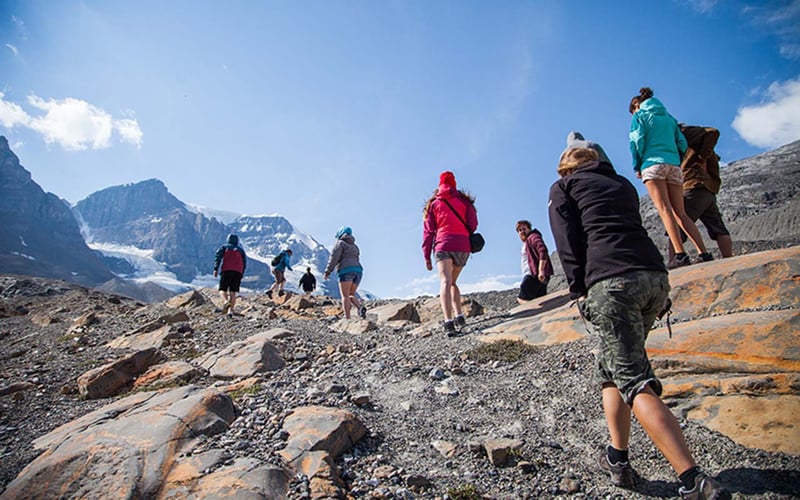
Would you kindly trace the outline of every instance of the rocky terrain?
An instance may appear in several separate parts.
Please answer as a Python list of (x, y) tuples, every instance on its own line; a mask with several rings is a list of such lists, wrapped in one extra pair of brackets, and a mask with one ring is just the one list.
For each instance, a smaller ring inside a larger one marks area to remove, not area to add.
[[(215, 291), (203, 290), (151, 305), (58, 281), (7, 275), (0, 277), (0, 491), (0, 498), (73, 497), (98, 498), (452, 498), (675, 498), (678, 480), (639, 426), (634, 423), (631, 452), (640, 479), (634, 492), (615, 488), (594, 464), (607, 436), (598, 393), (591, 380), (593, 345), (563, 294), (553, 294), (541, 302), (518, 309), (513, 291), (473, 294), (464, 301), (470, 317), (463, 336), (449, 339), (440, 332), (436, 298), (407, 301), (370, 301), (368, 320), (340, 321), (337, 303), (320, 296), (309, 302), (291, 294), (272, 302), (262, 295), (243, 296), (235, 318), (222, 316)], [(795, 424), (756, 414), (762, 425), (744, 419), (730, 432), (723, 414), (740, 404), (709, 406), (709, 399), (732, 395), (763, 405), (778, 397), (791, 414), (798, 406), (800, 360), (797, 354), (798, 252), (729, 259), (683, 269), (674, 277), (675, 339), (667, 338), (663, 327), (653, 334), (653, 354), (664, 357), (657, 369), (670, 372), (669, 399), (698, 463), (725, 483), (737, 498), (795, 498), (800, 496), (800, 452), (768, 443), (772, 430), (783, 432), (777, 442), (799, 442)], [(168, 449), (154, 448), (162, 427), (143, 406), (167, 407), (193, 430), (188, 435), (164, 437)], [(252, 345), (260, 338), (258, 363), (244, 374), (230, 362), (234, 346)], [(729, 339), (702, 335), (704, 320), (745, 324), (749, 337), (718, 325), (708, 331), (732, 332)], [(769, 336), (789, 342), (761, 352), (762, 330), (747, 314), (770, 317)], [(187, 362), (193, 369), (176, 378), (146, 370), (163, 362)], [(708, 345), (678, 349), (701, 360), (669, 356), (692, 338), (709, 339), (718, 355), (702, 354)], [(700, 311), (691, 293), (714, 297)], [(523, 343), (497, 338), (498, 332), (527, 341)], [(127, 449), (140, 447), (142, 457), (127, 457)], [(103, 371), (112, 376), (103, 382), (89, 380)], [(185, 406), (200, 398), (203, 411)], [(761, 441), (741, 445), (748, 433)], [(715, 382), (736, 375), (724, 388)], [(342, 424), (326, 435), (331, 421)], [(697, 415), (704, 408), (715, 415)], [(747, 283), (764, 288), (757, 293)]]

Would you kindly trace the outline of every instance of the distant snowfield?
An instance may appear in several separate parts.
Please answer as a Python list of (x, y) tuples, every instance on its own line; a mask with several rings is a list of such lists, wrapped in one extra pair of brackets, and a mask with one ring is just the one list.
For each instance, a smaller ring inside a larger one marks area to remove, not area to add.
[(174, 273), (167, 271), (165, 264), (153, 259), (153, 249), (146, 250), (131, 246), (107, 243), (87, 243), (91, 249), (99, 251), (106, 256), (123, 259), (131, 263), (136, 271), (129, 275), (121, 275), (119, 276), (139, 284), (151, 282), (161, 286), (171, 291), (178, 292), (187, 291), (193, 286), (178, 280)]

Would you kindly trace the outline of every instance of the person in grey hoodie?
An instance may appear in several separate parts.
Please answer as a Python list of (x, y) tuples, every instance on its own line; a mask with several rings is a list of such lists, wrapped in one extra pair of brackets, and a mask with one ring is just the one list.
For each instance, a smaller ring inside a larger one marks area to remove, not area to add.
[(562, 153), (562, 156), (568, 149), (579, 148), (588, 148), (597, 152), (599, 157), (599, 161), (608, 163), (613, 166), (613, 163), (612, 163), (603, 149), (598, 143), (591, 141), (585, 140), (584, 136), (579, 131), (573, 131), (568, 134), (566, 141), (567, 147)]
[(335, 236), (337, 240), (332, 250), (330, 259), (324, 271), (324, 279), (328, 280), (332, 271), (336, 268), (338, 277), (344, 315), (346, 319), (350, 319), (350, 306), (354, 306), (358, 309), (360, 318), (366, 318), (366, 307), (357, 297), (356, 291), (363, 277), (363, 269), (359, 260), (360, 252), (358, 247), (355, 243), (355, 239), (352, 235), (352, 228), (343, 225), (337, 232)]

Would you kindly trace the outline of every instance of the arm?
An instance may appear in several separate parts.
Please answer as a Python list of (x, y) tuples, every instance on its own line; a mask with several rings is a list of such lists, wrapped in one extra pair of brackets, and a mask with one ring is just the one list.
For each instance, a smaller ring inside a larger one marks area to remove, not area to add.
[(245, 272), (247, 264), (247, 257), (245, 251), (240, 246), (238, 249), (241, 254), (242, 258), (242, 275)]
[(340, 242), (337, 241), (332, 251), (331, 256), (327, 265), (324, 271), (324, 278), (327, 280), (334, 268), (338, 263), (340, 261), (343, 248)]
[(426, 263), (431, 263), (431, 252), (433, 248), (434, 241), (437, 230), (437, 226), (434, 213), (433, 213), (435, 201), (431, 203), (431, 204), (423, 222), (423, 237), (422, 250)]
[(549, 219), (554, 238), (556, 242), (557, 249), (569, 286), (570, 298), (576, 298), (585, 295), (587, 291), (585, 284), (586, 248), (585, 237), (577, 208), (566, 192), (561, 182), (557, 182), (551, 187), (549, 203)]
[(640, 172), (643, 159), (642, 154), (644, 150), (644, 130), (636, 114), (635, 113), (631, 123), (631, 127), (629, 135), (630, 144), (630, 148), (633, 164), (633, 168), (635, 172)]
[(224, 254), (224, 247), (220, 247), (217, 251), (215, 255), (215, 258), (213, 270), (215, 277), (217, 273)]
[(285, 268), (291, 271), (293, 270), (291, 266), (290, 265), (290, 256), (286, 253), (284, 253), (283, 256), (283, 263), (285, 266)]
[(675, 127), (675, 133), (676, 145), (679, 151), (680, 157), (682, 158), (687, 150), (688, 146), (687, 140), (681, 131), (676, 120), (673, 118), (674, 123)]

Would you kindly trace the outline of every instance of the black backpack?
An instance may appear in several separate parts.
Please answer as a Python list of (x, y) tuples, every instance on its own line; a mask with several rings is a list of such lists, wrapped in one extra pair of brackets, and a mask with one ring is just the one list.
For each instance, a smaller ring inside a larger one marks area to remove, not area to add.
[(273, 267), (279, 265), (282, 259), (284, 253), (282, 252), (281, 252), (272, 259), (271, 264)]

